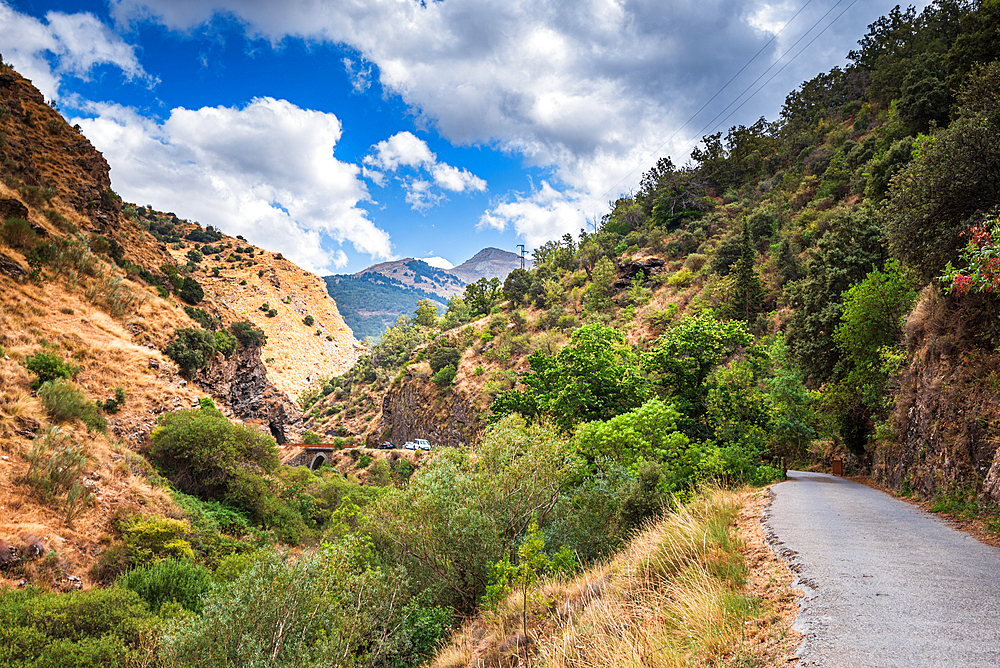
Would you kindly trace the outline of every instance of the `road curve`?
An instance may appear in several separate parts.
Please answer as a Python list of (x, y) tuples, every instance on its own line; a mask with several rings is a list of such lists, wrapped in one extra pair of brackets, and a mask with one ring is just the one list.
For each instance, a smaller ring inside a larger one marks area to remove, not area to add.
[(799, 666), (913, 668), (917, 667), (996, 668), (1000, 665), (1000, 550), (986, 545), (919, 508), (863, 485), (828, 475), (789, 471), (789, 480), (773, 486), (773, 499), (764, 519), (773, 549), (787, 560), (798, 577), (794, 585), (806, 591), (794, 627), (805, 636), (798, 650)]

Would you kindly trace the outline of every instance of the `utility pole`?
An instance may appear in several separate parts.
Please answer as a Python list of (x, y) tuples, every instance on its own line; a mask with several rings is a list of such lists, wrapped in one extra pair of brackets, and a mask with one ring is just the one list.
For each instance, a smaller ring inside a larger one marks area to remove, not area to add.
[(520, 252), (521, 270), (525, 269), (525, 260), (526, 250), (524, 244), (518, 244), (517, 247), (522, 250)]

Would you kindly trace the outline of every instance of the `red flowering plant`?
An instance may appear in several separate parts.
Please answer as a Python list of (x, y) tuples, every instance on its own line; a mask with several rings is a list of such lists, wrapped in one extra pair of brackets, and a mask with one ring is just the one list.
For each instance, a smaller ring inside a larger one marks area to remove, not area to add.
[(973, 225), (967, 233), (970, 240), (960, 254), (966, 265), (964, 269), (957, 269), (949, 262), (945, 269), (945, 273), (940, 278), (945, 284), (948, 291), (963, 296), (971, 292), (976, 293), (987, 292), (1000, 294), (1000, 238), (1000, 210), (995, 209), (978, 224)]

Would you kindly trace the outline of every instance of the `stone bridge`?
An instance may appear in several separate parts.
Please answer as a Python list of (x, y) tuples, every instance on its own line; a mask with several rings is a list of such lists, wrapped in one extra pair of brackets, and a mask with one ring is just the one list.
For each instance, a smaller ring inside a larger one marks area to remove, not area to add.
[(315, 470), (324, 463), (328, 463), (332, 462), (334, 452), (339, 451), (344, 447), (331, 444), (299, 445), (300, 452), (296, 455), (286, 460), (284, 463), (289, 466), (307, 466), (311, 470)]

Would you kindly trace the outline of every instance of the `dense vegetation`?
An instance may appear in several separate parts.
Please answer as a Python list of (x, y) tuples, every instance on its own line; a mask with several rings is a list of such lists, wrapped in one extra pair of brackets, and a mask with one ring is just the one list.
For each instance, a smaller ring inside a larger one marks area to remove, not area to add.
[[(534, 251), (534, 268), (469, 285), (441, 314), (431, 301), (419, 301), (343, 376), (323, 380), (300, 398), (311, 427), (331, 435), (354, 436), (349, 422), (378, 411), (381, 396), (412, 366), (426, 364), (437, 393), (474, 380), (490, 404), (477, 444), (424, 456), (416, 470), (407, 458), (367, 460), (369, 486), (329, 470), (279, 467), (271, 437), (230, 423), (211, 404), (161, 417), (152, 437), (150, 477), (174, 498), (179, 516), (121, 515), (97, 571), (109, 588), (60, 597), (30, 589), (0, 598), (0, 655), (12, 665), (122, 665), (127, 660), (186, 666), (275, 665), (408, 666), (426, 660), (457, 618), (496, 606), (506, 593), (542, 578), (564, 575), (613, 555), (644, 521), (676, 506), (709, 480), (722, 486), (766, 482), (780, 474), (781, 460), (807, 465), (837, 453), (859, 468), (898, 437), (899, 377), (914, 360), (905, 318), (925, 312), (975, 323), (969, 339), (981, 361), (992, 359), (1000, 333), (997, 319), (1000, 183), (1000, 4), (939, 0), (920, 12), (897, 9), (871, 25), (846, 67), (821, 74), (788, 95), (779, 118), (707, 136), (684, 169), (664, 157), (644, 176), (638, 192), (618, 199), (595, 231), (546, 243)], [(193, 370), (227, 344), (254, 345), (259, 331), (239, 325), (224, 331), (194, 311), (205, 329), (178, 332), (175, 353)], [(73, 511), (59, 462), (79, 467), (79, 453), (62, 448), (56, 430), (37, 442), (36, 485)], [(36, 253), (35, 271), (89, 266), (80, 240)], [(46, 354), (29, 362), (40, 387), (70, 388), (73, 366)], [(164, 284), (183, 295), (185, 267), (164, 271)], [(4, 233), (34, 245), (23, 225), (13, 224)], [(292, 557), (279, 545), (308, 545), (309, 556)], [(175, 229), (157, 218), (156, 233), (169, 242)], [(955, 352), (957, 335), (939, 346)]]

